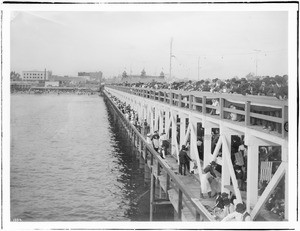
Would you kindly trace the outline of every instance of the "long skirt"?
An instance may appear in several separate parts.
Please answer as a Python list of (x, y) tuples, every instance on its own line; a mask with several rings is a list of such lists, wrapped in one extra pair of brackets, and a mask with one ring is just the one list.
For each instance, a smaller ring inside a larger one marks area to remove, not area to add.
[(205, 193), (211, 192), (211, 188), (209, 180), (208, 180), (210, 177), (211, 176), (209, 172), (208, 173), (202, 174), (201, 179), (200, 177), (201, 192), (202, 194)]

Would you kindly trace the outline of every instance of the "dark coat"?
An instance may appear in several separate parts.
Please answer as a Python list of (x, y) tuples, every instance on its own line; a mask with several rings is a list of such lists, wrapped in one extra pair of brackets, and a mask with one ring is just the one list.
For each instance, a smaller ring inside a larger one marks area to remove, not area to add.
[(181, 164), (185, 164), (189, 162), (190, 160), (191, 162), (191, 159), (184, 150), (181, 150), (179, 153), (179, 160)]

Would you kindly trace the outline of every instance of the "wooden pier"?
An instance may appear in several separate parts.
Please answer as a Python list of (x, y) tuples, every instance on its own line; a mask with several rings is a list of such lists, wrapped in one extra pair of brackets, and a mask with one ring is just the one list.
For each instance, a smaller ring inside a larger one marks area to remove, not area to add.
[[(200, 178), (204, 167), (214, 159), (222, 168), (218, 184), (220, 191), (234, 194), (239, 202), (244, 202), (253, 220), (264, 221), (275, 221), (282, 220), (277, 215), (265, 210), (264, 205), (279, 183), (283, 178), (287, 179), (288, 133), (287, 129), (288, 107), (287, 102), (272, 99), (268, 97), (259, 97), (193, 92), (172, 91), (106, 86), (104, 92), (104, 96), (110, 108), (119, 118), (129, 136), (138, 156), (148, 169), (149, 176), (145, 176), (151, 183), (150, 200), (150, 220), (152, 220), (155, 206), (169, 204), (173, 205), (176, 216), (175, 220), (190, 221), (219, 221), (218, 217), (213, 214), (212, 209), (215, 204), (215, 198), (200, 198)], [(111, 95), (131, 105), (138, 114), (141, 121), (147, 120), (151, 132), (158, 130), (160, 134), (165, 131), (170, 142), (169, 154), (163, 160), (151, 145), (147, 144), (145, 136), (138, 131), (125, 117), (111, 99)], [(244, 143), (248, 146), (247, 165), (247, 191), (240, 190), (231, 159), (231, 136), (244, 135)], [(280, 164), (272, 173), (265, 189), (262, 194), (258, 196), (258, 189), (261, 177), (259, 166), (259, 150), (260, 146), (280, 146), (281, 152)], [(198, 167), (195, 173), (188, 173), (186, 177), (178, 174), (178, 156), (181, 145), (190, 144), (189, 156), (193, 159)], [(199, 122), (204, 129), (204, 156), (202, 161), (199, 157), (197, 147), (197, 132)], [(267, 131), (251, 121), (264, 120), (275, 125), (277, 131)], [(288, 181), (285, 180), (285, 191), (284, 195), (285, 207), (284, 220), (288, 220)], [(219, 138), (214, 150), (211, 149), (212, 139), (212, 131), (215, 127), (219, 129)], [(216, 108), (209, 103), (212, 99), (218, 99), (220, 103), (217, 109), (221, 113), (211, 116), (210, 111)], [(234, 113), (240, 116), (241, 120), (237, 121), (232, 121), (227, 118), (228, 113)], [(273, 116), (262, 114), (260, 108), (274, 110)], [(231, 104), (239, 105), (238, 109), (227, 108)], [(180, 139), (178, 144), (176, 132), (179, 132)], [(223, 156), (219, 156), (221, 150)]]

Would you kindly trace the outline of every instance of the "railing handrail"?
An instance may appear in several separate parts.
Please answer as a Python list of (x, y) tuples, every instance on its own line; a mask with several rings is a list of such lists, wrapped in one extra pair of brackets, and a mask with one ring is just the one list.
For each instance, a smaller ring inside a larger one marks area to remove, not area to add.
[[(228, 113), (232, 112), (244, 116), (245, 126), (250, 126), (250, 117), (257, 119), (278, 123), (281, 128), (281, 135), (283, 139), (288, 136), (287, 132), (284, 128), (288, 120), (288, 101), (284, 100), (280, 100), (274, 97), (266, 96), (245, 95), (238, 94), (218, 93), (202, 92), (192, 91), (188, 92), (179, 90), (174, 90), (156, 89), (129, 87), (109, 85), (112, 89), (123, 91), (146, 98), (170, 104), (182, 108), (182, 104), (189, 105), (189, 110), (198, 111), (197, 106), (202, 108), (201, 114), (208, 115), (206, 111), (207, 108), (220, 110), (219, 118), (222, 120), (226, 119), (224, 112)], [(259, 113), (260, 110), (250, 111), (256, 107), (267, 108), (270, 110), (281, 110), (281, 117), (270, 116)], [(219, 99), (219, 107), (214, 107), (206, 102), (208, 99)], [(243, 110), (235, 109), (229, 109), (226, 105), (233, 103), (244, 107)], [(201, 103), (195, 101), (200, 98), (203, 99)], [(183, 97), (189, 97), (189, 100), (183, 100)], [(160, 92), (157, 96), (156, 92)], [(163, 98), (167, 99), (162, 101)]]
[(275, 97), (269, 96), (248, 95), (225, 93), (218, 93), (194, 91), (175, 90), (159, 89), (144, 88), (136, 87), (129, 87), (112, 85), (108, 85), (106, 86), (115, 88), (113, 87), (135, 90), (137, 90), (155, 92), (162, 92), (162, 93), (166, 92), (167, 94), (172, 93), (174, 93), (178, 95), (180, 94), (184, 97), (186, 97), (192, 95), (195, 97), (201, 97), (206, 96), (208, 100), (209, 99), (218, 98), (222, 98), (228, 100), (240, 101), (246, 103), (244, 102), (251, 101), (249, 102), (254, 103), (261, 104), (267, 106), (278, 106), (276, 107), (288, 106), (288, 100), (280, 100)]

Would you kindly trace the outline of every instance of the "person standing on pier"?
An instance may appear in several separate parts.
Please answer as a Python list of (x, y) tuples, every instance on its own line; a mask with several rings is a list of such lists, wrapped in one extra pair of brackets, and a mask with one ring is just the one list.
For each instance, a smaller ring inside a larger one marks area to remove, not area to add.
[(167, 152), (168, 144), (169, 144), (167, 140), (167, 136), (165, 132), (163, 131), (161, 134), (159, 139), (160, 143), (161, 150), (163, 158), (165, 158), (166, 154), (167, 156)]
[(153, 147), (156, 152), (158, 152), (159, 148), (159, 138), (158, 131), (155, 131), (152, 137), (152, 141)]
[[(191, 162), (191, 158), (188, 155), (186, 151), (186, 146), (184, 145), (182, 145), (182, 148), (180, 152), (179, 153), (179, 174), (183, 175), (186, 175), (187, 164), (188, 164), (190, 160)], [(183, 174), (182, 173), (182, 168), (184, 168)]]
[(150, 131), (150, 127), (147, 122), (147, 119), (145, 119), (143, 123), (144, 131), (144, 135), (148, 134)]
[(212, 189), (211, 188), (210, 181), (212, 181), (212, 178), (216, 178), (216, 173), (215, 175), (214, 169), (216, 166), (217, 165), (215, 161), (212, 161), (209, 165), (204, 168), (203, 173), (200, 179), (200, 186), (201, 188), (200, 197), (204, 199), (203, 194), (206, 193), (208, 194), (209, 198), (211, 198), (211, 193)]

